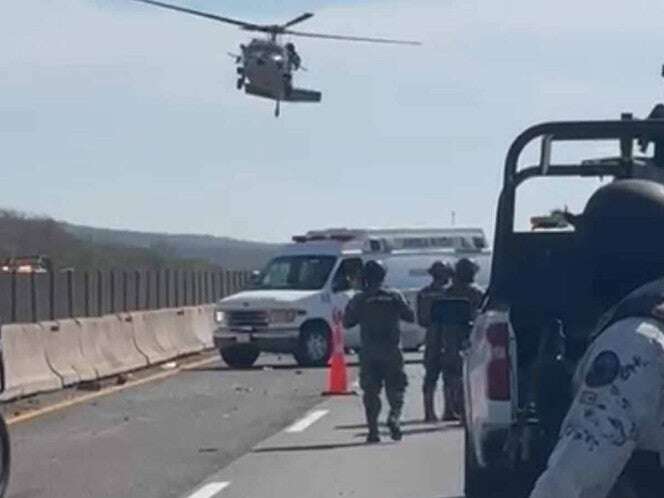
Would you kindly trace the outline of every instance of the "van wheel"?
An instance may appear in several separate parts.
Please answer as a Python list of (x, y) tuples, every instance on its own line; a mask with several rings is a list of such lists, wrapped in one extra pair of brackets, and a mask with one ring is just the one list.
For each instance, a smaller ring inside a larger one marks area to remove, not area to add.
[(260, 351), (255, 346), (249, 345), (232, 345), (224, 348), (220, 350), (220, 355), (227, 364), (229, 366), (233, 368), (249, 368), (253, 366), (260, 354)]
[(330, 331), (326, 324), (318, 323), (305, 324), (300, 333), (297, 349), (294, 353), (294, 357), (300, 366), (326, 366), (330, 357), (332, 348)]

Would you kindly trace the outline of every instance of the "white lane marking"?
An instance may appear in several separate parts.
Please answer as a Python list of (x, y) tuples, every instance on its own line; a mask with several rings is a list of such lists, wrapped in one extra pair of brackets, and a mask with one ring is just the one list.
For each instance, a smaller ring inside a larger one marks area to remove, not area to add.
[(216, 495), (216, 494), (230, 485), (231, 482), (225, 481), (223, 482), (212, 482), (205, 485), (195, 492), (187, 498), (211, 498)]
[(286, 432), (291, 433), (301, 432), (303, 431), (327, 414), (330, 410), (314, 410), (298, 421), (296, 422), (286, 429)]

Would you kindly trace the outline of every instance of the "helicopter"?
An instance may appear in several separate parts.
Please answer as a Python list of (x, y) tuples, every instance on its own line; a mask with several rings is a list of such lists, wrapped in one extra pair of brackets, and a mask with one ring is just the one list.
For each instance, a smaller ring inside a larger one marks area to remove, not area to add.
[(245, 94), (275, 100), (275, 117), (280, 116), (280, 102), (302, 102), (319, 103), (322, 98), (322, 92), (295, 87), (293, 83), (293, 73), (304, 69), (301, 58), (292, 42), (284, 43), (280, 42), (280, 37), (284, 35), (345, 41), (408, 45), (422, 45), (417, 41), (363, 37), (306, 32), (292, 30), (291, 27), (313, 17), (314, 13), (304, 13), (283, 24), (256, 24), (154, 0), (135, 0), (135, 1), (197, 16), (237, 26), (246, 31), (266, 33), (266, 38), (254, 38), (247, 44), (240, 44), (241, 54), (228, 53), (235, 59), (238, 78), (236, 85), (238, 90), (244, 90)]

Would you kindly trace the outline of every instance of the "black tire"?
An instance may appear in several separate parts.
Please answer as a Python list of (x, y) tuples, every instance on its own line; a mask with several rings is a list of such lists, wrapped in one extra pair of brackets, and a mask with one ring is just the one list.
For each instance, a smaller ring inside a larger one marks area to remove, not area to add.
[(10, 464), (11, 460), (10, 441), (7, 426), (3, 417), (0, 415), (0, 459), (1, 457), (0, 466), (0, 498), (5, 496), (9, 480), (10, 472)]
[(466, 498), (497, 498), (503, 496), (496, 492), (504, 491), (504, 479), (498, 479), (495, 473), (490, 470), (481, 468), (477, 463), (466, 424), (464, 429), (465, 441), (464, 455), (465, 465), (464, 488)]
[(331, 338), (330, 331), (326, 324), (319, 322), (305, 324), (300, 332), (297, 350), (293, 353), (298, 365), (307, 367), (327, 365), (329, 359), (332, 351)]
[(235, 368), (249, 368), (253, 366), (260, 354), (260, 351), (254, 346), (246, 344), (248, 345), (235, 345), (226, 347), (220, 350), (221, 356), (228, 366)]

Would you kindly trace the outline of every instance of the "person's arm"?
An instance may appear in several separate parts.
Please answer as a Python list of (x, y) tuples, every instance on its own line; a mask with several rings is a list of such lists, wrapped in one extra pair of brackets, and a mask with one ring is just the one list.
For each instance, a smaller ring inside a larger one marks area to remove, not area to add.
[(399, 313), (400, 319), (406, 322), (410, 323), (414, 323), (415, 319), (414, 312), (405, 298), (402, 293), (397, 291), (396, 293), (399, 309)]
[(345, 309), (343, 320), (343, 324), (344, 328), (348, 329), (356, 326), (359, 322), (359, 302), (361, 294), (357, 294), (349, 301)]
[[(662, 370), (657, 359), (661, 354), (659, 347), (650, 342), (646, 333), (640, 333), (634, 323), (630, 319), (617, 322), (602, 333), (596, 340), (588, 356), (582, 362), (576, 376), (582, 381), (573, 402), (562, 424), (558, 441), (549, 459), (546, 470), (537, 481), (529, 498), (554, 498), (563, 497), (580, 498), (590, 496), (608, 496), (610, 489), (619, 477), (637, 445), (639, 434), (648, 433), (658, 416), (662, 390)], [(643, 322), (637, 326), (653, 330), (653, 326)]]
[(417, 319), (418, 325), (425, 328), (431, 325), (430, 320), (430, 309), (426, 314), (424, 308), (426, 304), (430, 304), (425, 301), (424, 296), (424, 292), (422, 289), (417, 295), (416, 310), (417, 308)]

